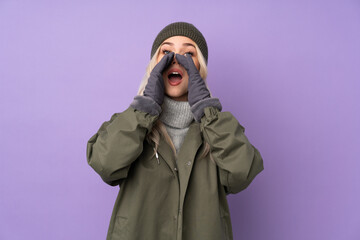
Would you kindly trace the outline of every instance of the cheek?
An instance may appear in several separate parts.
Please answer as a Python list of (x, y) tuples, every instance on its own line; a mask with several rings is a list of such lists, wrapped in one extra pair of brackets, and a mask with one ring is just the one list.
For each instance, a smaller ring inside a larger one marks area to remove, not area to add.
[(157, 63), (161, 61), (161, 60), (164, 56), (164, 54), (159, 53), (158, 57), (157, 58)]
[(185, 75), (184, 80), (184, 86), (187, 90), (189, 81), (188, 76), (186, 76)]
[(200, 68), (200, 65), (198, 61), (196, 64), (196, 66), (199, 72)]
[(200, 65), (198, 59), (196, 58), (194, 59), (193, 60), (195, 65), (198, 70), (200, 69)]

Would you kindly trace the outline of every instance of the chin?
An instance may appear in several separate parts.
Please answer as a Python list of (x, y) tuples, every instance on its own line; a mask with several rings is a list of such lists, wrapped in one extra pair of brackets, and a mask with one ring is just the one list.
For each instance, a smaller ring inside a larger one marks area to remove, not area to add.
[(185, 93), (179, 93), (169, 92), (171, 93), (166, 93), (166, 95), (170, 98), (171, 98), (175, 100), (182, 101), (186, 101), (188, 100), (188, 96), (187, 92)]

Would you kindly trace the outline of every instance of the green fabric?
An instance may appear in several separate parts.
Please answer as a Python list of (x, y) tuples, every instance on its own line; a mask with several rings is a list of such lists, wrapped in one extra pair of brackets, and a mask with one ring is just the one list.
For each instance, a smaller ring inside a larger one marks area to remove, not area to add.
[[(120, 183), (120, 190), (114, 206), (107, 237), (108, 240), (120, 239), (125, 240), (163, 240), (176, 239), (195, 240), (204, 239), (208, 240), (233, 239), (230, 217), (226, 194), (235, 194), (245, 189), (259, 172), (264, 169), (262, 157), (257, 149), (250, 144), (244, 133), (244, 129), (230, 112), (220, 112), (216, 107), (208, 107), (204, 109), (204, 114), (200, 123), (195, 121), (191, 124), (177, 157), (177, 167), (175, 163), (175, 157), (170, 147), (162, 137), (160, 141), (157, 159), (152, 146), (144, 139), (146, 135), (151, 129), (158, 117), (134, 109), (130, 106), (126, 111), (114, 114), (108, 122), (103, 123), (97, 133), (90, 138), (87, 145), (87, 160), (89, 164), (101, 177), (105, 182), (113, 186)], [(209, 154), (204, 158), (199, 158), (204, 148), (204, 141), (209, 142), (215, 163), (210, 160)]]

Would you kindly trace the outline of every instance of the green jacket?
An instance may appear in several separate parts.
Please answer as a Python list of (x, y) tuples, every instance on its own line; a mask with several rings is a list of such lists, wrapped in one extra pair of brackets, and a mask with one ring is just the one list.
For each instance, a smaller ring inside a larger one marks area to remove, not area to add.
[[(226, 195), (238, 193), (246, 188), (255, 177), (259, 173), (264, 169), (262, 157), (259, 152), (248, 140), (244, 133), (244, 129), (230, 112), (220, 112), (216, 107), (206, 107), (200, 123), (195, 121), (191, 124), (177, 157), (173, 153), (167, 142), (161, 136), (158, 150), (155, 155), (153, 146), (144, 140), (146, 135), (151, 129), (158, 117), (134, 109), (130, 107), (122, 113), (115, 113), (109, 121), (103, 123), (97, 133), (91, 137), (87, 144), (87, 160), (89, 165), (100, 175), (104, 182), (112, 186), (121, 185), (114, 207), (108, 230), (107, 239), (136, 240), (233, 240), (229, 210)], [(211, 154), (215, 162), (211, 161), (209, 154), (204, 158), (200, 158), (204, 146), (204, 140), (211, 145)]]

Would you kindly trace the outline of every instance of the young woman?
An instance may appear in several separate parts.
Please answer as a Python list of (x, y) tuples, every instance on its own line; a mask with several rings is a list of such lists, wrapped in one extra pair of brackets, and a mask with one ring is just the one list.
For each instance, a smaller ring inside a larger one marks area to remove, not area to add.
[(157, 36), (152, 47), (150, 63), (137, 95), (127, 110), (113, 115), (109, 121), (103, 123), (97, 133), (90, 138), (87, 145), (87, 161), (106, 183), (112, 186), (119, 185), (120, 189), (113, 211), (106, 239), (137, 240), (206, 240), (233, 239), (229, 210), (226, 195), (235, 194), (245, 189), (264, 168), (262, 158), (259, 152), (248, 140), (244, 133), (244, 129), (230, 112), (223, 112), (219, 99), (212, 97), (206, 83), (208, 52), (206, 41), (202, 34), (194, 25), (184, 22), (178, 22), (167, 25)]

